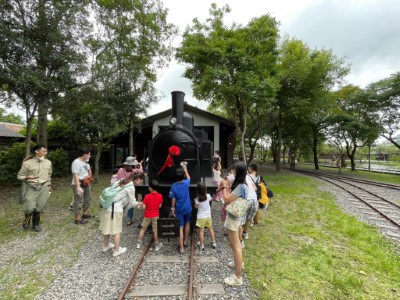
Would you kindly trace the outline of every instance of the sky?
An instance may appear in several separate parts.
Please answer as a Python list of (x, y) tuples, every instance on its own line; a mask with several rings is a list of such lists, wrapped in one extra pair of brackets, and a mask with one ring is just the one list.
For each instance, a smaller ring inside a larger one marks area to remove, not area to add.
[[(181, 42), (181, 35), (187, 26), (192, 24), (192, 19), (197, 18), (203, 23), (209, 15), (209, 10), (213, 1), (219, 8), (228, 3), (232, 11), (225, 18), (225, 25), (234, 23), (246, 26), (251, 19), (267, 14), (273, 15), (280, 24), (279, 33), (281, 37), (287, 36), (301, 40), (312, 49), (331, 49), (335, 55), (344, 59), (351, 69), (350, 74), (345, 78), (347, 83), (357, 85), (363, 88), (371, 83), (387, 77), (400, 70), (400, 0), (216, 0), (212, 1), (204, 0), (163, 0), (164, 6), (169, 10), (168, 21), (179, 27), (179, 33), (173, 42), (173, 46), (178, 47)], [(185, 92), (185, 101), (202, 109), (206, 109), (208, 103), (204, 101), (199, 101), (193, 98), (190, 80), (182, 77), (185, 67), (173, 60), (168, 67), (159, 71), (156, 87), (161, 98), (160, 102), (150, 107), (149, 111), (150, 115), (169, 109), (171, 105), (171, 92), (176, 90)]]

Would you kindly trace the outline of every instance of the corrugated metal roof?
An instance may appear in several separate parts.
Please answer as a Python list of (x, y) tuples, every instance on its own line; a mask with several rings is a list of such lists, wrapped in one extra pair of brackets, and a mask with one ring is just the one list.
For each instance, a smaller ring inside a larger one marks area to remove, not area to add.
[(0, 125), (2, 125), (11, 130), (16, 131), (14, 132), (19, 132), (24, 129), (25, 125), (12, 123), (4, 122), (0, 122)]
[(23, 138), (25, 137), (21, 134), (10, 129), (9, 129), (5, 126), (1, 124), (0, 125), (0, 137), (12, 137), (19, 138)]

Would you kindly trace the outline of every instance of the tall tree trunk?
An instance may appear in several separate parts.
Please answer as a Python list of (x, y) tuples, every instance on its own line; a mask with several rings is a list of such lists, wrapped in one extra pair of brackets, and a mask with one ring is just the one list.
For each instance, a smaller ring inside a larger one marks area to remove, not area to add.
[(340, 164), (342, 168), (346, 168), (345, 155), (346, 154), (341, 152), (340, 160)]
[(255, 149), (257, 142), (256, 140), (253, 144), (250, 139), (249, 143), (250, 151), (248, 162), (248, 165), (254, 158)]
[(243, 130), (240, 135), (240, 145), (242, 157), (243, 162), (247, 164), (245, 149), (244, 135), (245, 135)]
[[(282, 151), (282, 158), (283, 156), (282, 163), (283, 167), (287, 166), (286, 165), (286, 159), (285, 161), (286, 155), (286, 151), (287, 147), (284, 143)], [(289, 162), (289, 158), (288, 156), (288, 160)]]
[(131, 155), (135, 153), (134, 144), (133, 133), (134, 127), (132, 123), (131, 121), (128, 127), (129, 144), (128, 149), (128, 155)]
[(277, 148), (276, 144), (276, 140), (273, 135), (271, 138), (271, 153), (274, 165), (275, 163), (276, 165), (276, 157), (277, 159), (276, 152), (276, 148)]
[(278, 143), (276, 151), (276, 171), (279, 172), (280, 172), (281, 168), (281, 157), (282, 139), (282, 134), (281, 113), (279, 113), (279, 117), (277, 129), (278, 131)]
[(98, 143), (97, 142), (96, 151), (95, 161), (94, 170), (95, 170), (94, 175), (95, 182), (99, 181), (98, 180), (99, 168), (99, 162), (100, 160), (103, 147), (103, 143), (101, 139), (100, 139)]
[(40, 144), (44, 144), (42, 145), (48, 146), (48, 140), (47, 123), (48, 105), (48, 101), (49, 100), (45, 99), (38, 106), (38, 122), (37, 139), (37, 143)]
[(318, 157), (317, 149), (318, 141), (315, 133), (313, 136), (313, 158), (314, 162), (315, 170), (319, 170)]
[(27, 117), (27, 128), (25, 142), (25, 157), (28, 157), (30, 154), (30, 150), (32, 135), (33, 117), (32, 115), (31, 117)]

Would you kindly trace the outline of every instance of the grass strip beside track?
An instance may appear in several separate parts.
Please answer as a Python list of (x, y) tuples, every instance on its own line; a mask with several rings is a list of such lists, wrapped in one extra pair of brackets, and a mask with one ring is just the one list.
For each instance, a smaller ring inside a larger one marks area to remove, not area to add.
[(354, 218), (343, 213), (337, 205), (332, 194), (319, 190), (320, 183), (311, 178), (284, 171), (278, 175), (273, 174), (265, 176), (275, 195), (269, 208), (264, 214), (260, 225), (255, 226), (251, 229), (244, 253), (246, 265), (246, 273), (255, 289), (259, 299), (400, 299), (400, 257), (393, 245), (378, 233), (376, 229), (362, 223)]

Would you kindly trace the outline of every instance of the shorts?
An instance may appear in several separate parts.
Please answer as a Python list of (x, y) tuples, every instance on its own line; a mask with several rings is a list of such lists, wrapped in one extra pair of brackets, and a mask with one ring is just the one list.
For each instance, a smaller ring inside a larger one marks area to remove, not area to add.
[(111, 217), (111, 212), (107, 211), (106, 209), (102, 209), (101, 214), (101, 218), (99, 228), (103, 235), (114, 235), (122, 232), (122, 227), (123, 213), (121, 212), (114, 212), (114, 215), (112, 220)]
[(143, 230), (146, 230), (149, 225), (152, 224), (152, 226), (153, 232), (157, 232), (157, 221), (159, 217), (155, 217), (153, 218), (143, 218), (143, 220), (141, 224)]
[(202, 228), (208, 228), (212, 226), (212, 221), (211, 217), (206, 217), (208, 218), (197, 219), (196, 224), (197, 227)]
[(250, 203), (250, 206), (247, 211), (246, 215), (242, 217), (241, 224), (242, 225), (244, 225), (247, 219), (248, 220), (253, 220), (256, 214), (259, 207), (259, 203), (257, 199), (251, 199), (247, 201), (251, 202)]
[(190, 210), (188, 213), (181, 215), (177, 214), (176, 217), (179, 219), (180, 223), (180, 227), (183, 227), (185, 224), (190, 223), (191, 219), (191, 215), (192, 213)]
[(237, 232), (238, 231), (241, 224), (241, 219), (235, 219), (233, 218), (228, 214), (227, 213), (224, 225), (225, 228), (229, 230)]

